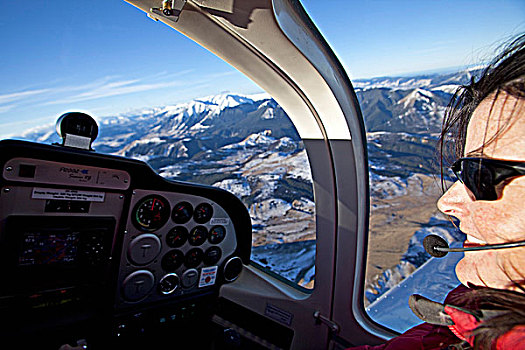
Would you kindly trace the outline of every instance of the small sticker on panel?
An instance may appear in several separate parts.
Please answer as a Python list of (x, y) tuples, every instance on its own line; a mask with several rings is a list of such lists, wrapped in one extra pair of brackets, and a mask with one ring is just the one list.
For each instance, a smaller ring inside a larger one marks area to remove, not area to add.
[(292, 322), (293, 318), (293, 314), (289, 312), (277, 307), (277, 306), (270, 304), (266, 304), (265, 315), (279, 322), (288, 326), (290, 326)]
[(215, 284), (217, 274), (218, 266), (214, 266), (210, 267), (202, 268), (198, 287), (200, 288), (213, 285)]
[(106, 193), (102, 192), (83, 191), (64, 189), (38, 188), (34, 188), (32, 194), (32, 199), (41, 199), (62, 200), (79, 201), (100, 202), (104, 202)]
[(228, 218), (212, 218), (210, 222), (211, 225), (229, 225), (230, 221), (230, 219)]

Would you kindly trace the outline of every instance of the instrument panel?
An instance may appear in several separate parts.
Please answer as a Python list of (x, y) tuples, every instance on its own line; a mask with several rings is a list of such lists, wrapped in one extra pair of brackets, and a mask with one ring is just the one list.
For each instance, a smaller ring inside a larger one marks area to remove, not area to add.
[(117, 293), (117, 306), (122, 307), (139, 302), (154, 302), (210, 287), (216, 283), (219, 267), (234, 255), (236, 247), (236, 231), (231, 219), (227, 212), (217, 203), (206, 198), (189, 194), (180, 194), (162, 191), (158, 191), (154, 194), (147, 190), (135, 189), (132, 194), (131, 209), (126, 226), (122, 248)]
[[(181, 333), (190, 316), (207, 317), (222, 284), (235, 281), (245, 264), (249, 264), (251, 245), (251, 222), (247, 209), (239, 199), (229, 192), (209, 186), (167, 180), (159, 176), (145, 162), (57, 145), (46, 145), (14, 140), (2, 140), (0, 144), (0, 163), (2, 167), (0, 182), (0, 272), (8, 283), (0, 284), (0, 311), (13, 321), (0, 330), (0, 337), (22, 338), (38, 333), (45, 339), (60, 322), (79, 330), (92, 329), (94, 333), (117, 338), (127, 334), (132, 338), (146, 326), (161, 329), (165, 320), (185, 319), (178, 326)], [(207, 310), (204, 316), (198, 310)]]

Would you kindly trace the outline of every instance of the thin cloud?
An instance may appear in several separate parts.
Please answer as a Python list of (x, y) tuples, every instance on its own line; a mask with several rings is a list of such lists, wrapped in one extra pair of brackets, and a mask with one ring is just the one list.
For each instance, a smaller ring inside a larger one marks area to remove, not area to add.
[[(16, 126), (23, 125), (34, 125), (36, 121), (37, 122), (49, 122), (49, 120), (52, 120), (56, 118), (55, 116), (47, 116), (45, 117), (37, 118), (29, 120), (21, 120), (6, 122), (0, 122), (0, 127), (3, 128)], [(44, 126), (47, 127), (52, 124), (45, 124)], [(44, 127), (42, 126), (38, 126), (34, 128), (39, 128)]]
[(16, 104), (12, 104), (10, 105), (0, 106), (0, 113), (4, 113), (12, 109), (17, 106)]
[[(9, 112), (16, 108), (32, 106), (48, 106), (65, 105), (87, 101), (101, 100), (109, 97), (122, 96), (144, 92), (176, 87), (183, 87), (185, 92), (206, 86), (211, 81), (236, 74), (232, 71), (215, 72), (204, 76), (199, 76), (194, 69), (189, 69), (174, 73), (164, 71), (155, 73), (141, 78), (124, 78), (123, 76), (113, 75), (105, 76), (83, 84), (54, 86), (48, 88), (36, 89), (0, 95), (0, 115)], [(169, 95), (170, 91), (166, 91), (165, 95)], [(188, 75), (191, 75), (191, 79), (188, 79)], [(186, 75), (185, 79), (180, 78)]]
[(37, 90), (32, 90), (13, 93), (0, 95), (0, 104), (4, 104), (12, 102), (29, 97), (36, 95), (40, 95), (48, 92), (50, 90), (48, 89), (39, 89)]
[(211, 78), (217, 78), (239, 74), (237, 71), (225, 71), (227, 72), (223, 72), (213, 73), (208, 76)]
[(5, 113), (17, 107), (21, 103), (19, 102), (29, 98), (33, 98), (44, 95), (49, 92), (49, 89), (39, 89), (37, 90), (30, 90), (0, 95), (0, 114)]
[(86, 91), (72, 96), (57, 100), (49, 101), (43, 105), (51, 105), (73, 103), (104, 98), (114, 96), (125, 95), (134, 93), (160, 89), (179, 85), (183, 85), (183, 82), (178, 81), (165, 83), (143, 84), (138, 84), (139, 80), (129, 80), (127, 81), (113, 82), (96, 87), (89, 91)]

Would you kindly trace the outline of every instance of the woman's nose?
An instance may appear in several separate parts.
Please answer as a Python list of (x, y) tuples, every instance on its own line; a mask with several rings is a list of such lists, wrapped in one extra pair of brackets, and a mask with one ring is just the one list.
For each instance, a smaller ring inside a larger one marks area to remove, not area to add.
[(469, 202), (473, 201), (474, 196), (460, 181), (456, 181), (441, 197), (438, 201), (437, 206), (439, 210), (445, 214), (455, 216), (459, 218), (459, 216), (466, 211), (465, 204)]

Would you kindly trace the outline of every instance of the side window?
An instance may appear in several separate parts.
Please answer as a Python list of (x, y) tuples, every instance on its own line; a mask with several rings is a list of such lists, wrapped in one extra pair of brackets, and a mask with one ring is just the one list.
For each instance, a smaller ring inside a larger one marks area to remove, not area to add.
[[(101, 118), (100, 133), (93, 146), (97, 152), (114, 154), (147, 161), (154, 170), (167, 179), (208, 184), (230, 191), (242, 200), (248, 209), (252, 220), (253, 233), (252, 261), (260, 268), (303, 288), (313, 289), (315, 273), (315, 209), (310, 167), (304, 146), (292, 123), (282, 108), (268, 94), (244, 95), (230, 93), (195, 99), (183, 104), (143, 109), (123, 115)], [(24, 138), (46, 143), (57, 142), (57, 135), (50, 130), (44, 130), (28, 134)]]
[[(521, 2), (513, 1), (504, 4), (487, 1), (477, 2), (475, 6), (467, 2), (458, 3), (453, 7), (444, 7), (434, 2), (382, 2), (379, 8), (375, 2), (339, 1), (335, 7), (314, 0), (301, 0), (310, 15), (336, 53), (349, 76), (357, 95), (365, 122), (369, 164), (370, 192), (370, 216), (363, 307), (372, 320), (385, 327), (400, 332), (422, 322), (409, 310), (408, 297), (416, 293), (437, 301), (443, 300), (450, 290), (459, 285), (455, 272), (456, 262), (462, 258), (462, 253), (447, 254), (444, 258), (431, 258), (422, 247), (423, 238), (431, 234), (442, 236), (452, 246), (461, 244), (465, 238), (448, 217), (437, 211), (436, 202), (442, 193), (439, 164), (439, 155), (436, 148), (445, 108), (457, 87), (468, 82), (498, 50), (498, 46), (520, 33), (523, 9)], [(477, 31), (469, 31), (464, 28), (481, 28)]]
[(365, 288), (365, 309), (373, 320), (394, 330), (401, 332), (422, 321), (409, 310), (408, 297), (415, 292), (437, 301), (443, 300), (447, 293), (459, 284), (454, 272), (454, 267), (462, 254), (450, 254), (441, 259), (433, 258), (423, 249), (422, 241), (428, 234), (436, 234), (446, 239), (452, 247), (465, 239), (463, 233), (456, 229), (449, 219), (438, 211), (436, 203), (442, 193), (439, 164), (439, 155), (436, 149), (445, 108), (451, 97), (451, 84), (467, 83), (468, 73), (455, 72), (443, 74), (355, 81), (356, 90), (361, 106), (367, 130), (371, 200), (368, 253)]

